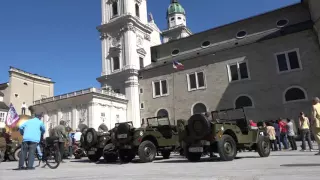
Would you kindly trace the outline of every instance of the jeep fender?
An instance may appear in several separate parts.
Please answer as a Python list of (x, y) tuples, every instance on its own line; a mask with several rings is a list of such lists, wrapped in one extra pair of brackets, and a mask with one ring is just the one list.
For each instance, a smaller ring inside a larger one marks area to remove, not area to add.
[(148, 135), (144, 137), (143, 137), (142, 141), (140, 143), (147, 140), (152, 142), (156, 147), (158, 147), (158, 143), (157, 139), (153, 136), (152, 135)]

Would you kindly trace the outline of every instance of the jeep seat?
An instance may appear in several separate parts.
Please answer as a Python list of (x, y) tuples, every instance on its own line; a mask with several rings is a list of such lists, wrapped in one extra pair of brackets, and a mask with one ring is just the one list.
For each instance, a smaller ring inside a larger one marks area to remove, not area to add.
[(241, 119), (237, 119), (235, 120), (236, 124), (240, 129), (243, 135), (244, 134), (248, 134), (249, 130), (249, 126), (247, 120), (244, 118), (239, 118)]
[(164, 138), (168, 139), (172, 138), (173, 132), (173, 130), (171, 126), (169, 125), (160, 125), (162, 126), (158, 126), (157, 128), (160, 133), (161, 133)]

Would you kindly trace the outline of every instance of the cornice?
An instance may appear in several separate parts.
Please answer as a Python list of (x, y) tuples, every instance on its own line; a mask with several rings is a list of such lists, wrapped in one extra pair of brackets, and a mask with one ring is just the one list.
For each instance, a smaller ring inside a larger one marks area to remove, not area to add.
[(132, 15), (133, 14), (127, 13), (129, 14), (125, 14), (118, 17), (110, 20), (108, 23), (98, 26), (97, 29), (100, 32), (111, 32), (115, 30), (116, 29), (127, 28), (129, 24), (129, 27), (132, 26), (144, 32), (144, 33), (151, 34), (151, 33), (153, 30), (151, 27), (146, 24), (143, 24), (139, 19)]

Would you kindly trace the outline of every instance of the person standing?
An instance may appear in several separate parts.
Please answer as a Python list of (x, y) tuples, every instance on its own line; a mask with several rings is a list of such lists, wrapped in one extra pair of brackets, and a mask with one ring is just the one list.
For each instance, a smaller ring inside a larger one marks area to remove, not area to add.
[(276, 134), (276, 142), (279, 146), (279, 149), (281, 152), (282, 148), (280, 138), (280, 128), (278, 122), (273, 121), (273, 126), (275, 130)]
[(279, 118), (278, 122), (280, 129), (280, 140), (283, 144), (284, 145), (284, 149), (288, 150), (286, 149), (288, 149), (287, 134), (288, 130), (287, 132), (287, 127), (286, 122), (284, 122), (282, 118)]
[(313, 121), (312, 124), (314, 136), (317, 143), (318, 144), (319, 152), (314, 155), (320, 155), (320, 101), (318, 97), (317, 97), (313, 99), (312, 113), (312, 117)]
[(21, 148), (21, 154), (19, 160), (18, 169), (15, 170), (20, 170), (25, 169), (24, 166), (25, 158), (27, 155), (27, 151), (28, 153), (28, 165), (27, 169), (31, 169), (30, 170), (34, 169), (33, 165), (34, 163), (36, 148), (40, 140), (40, 138), (45, 132), (45, 127), (42, 121), (40, 120), (42, 116), (42, 114), (36, 114), (34, 118), (27, 121), (21, 125), (19, 129), (20, 133), (23, 137)]
[(59, 124), (55, 127), (54, 127), (53, 131), (53, 135), (59, 138), (59, 144), (60, 158), (60, 162), (64, 163), (63, 158), (65, 150), (65, 143), (68, 139), (68, 137), (66, 133), (66, 126), (65, 128), (66, 122), (62, 120), (61, 120)]
[(297, 150), (297, 145), (295, 140), (295, 136), (294, 127), (293, 123), (291, 119), (287, 118), (287, 126), (288, 134), (287, 132), (289, 142), (291, 146), (292, 150)]
[(276, 151), (278, 150), (276, 138), (276, 134), (275, 129), (270, 122), (267, 122), (266, 125), (267, 132), (269, 136), (271, 144), (271, 147), (272, 151)]
[(21, 107), (22, 113), (22, 115), (25, 115), (26, 110), (27, 106), (25, 102), (24, 101)]
[(302, 112), (300, 113), (299, 122), (299, 126), (301, 131), (302, 139), (302, 151), (306, 151), (306, 142), (305, 142), (307, 138), (308, 145), (311, 152), (313, 150), (311, 141), (310, 128), (310, 124), (309, 119), (305, 116), (304, 112)]

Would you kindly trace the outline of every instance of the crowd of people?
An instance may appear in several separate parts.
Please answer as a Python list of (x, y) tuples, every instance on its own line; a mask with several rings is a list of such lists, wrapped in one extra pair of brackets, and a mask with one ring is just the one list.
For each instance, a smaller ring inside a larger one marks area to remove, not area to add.
[[(288, 150), (290, 145), (291, 150), (298, 150), (298, 148), (295, 140), (297, 135), (294, 130), (294, 121), (288, 118), (286, 119), (279, 118), (277, 121), (272, 121), (264, 122), (264, 126), (267, 128), (267, 132), (269, 136), (271, 143), (271, 148), (273, 151), (284, 150)], [(307, 141), (308, 145), (309, 151), (314, 151), (311, 138), (312, 133), (318, 145), (318, 150), (319, 152), (314, 155), (320, 155), (320, 101), (318, 97), (313, 99), (312, 111), (311, 120), (306, 116), (304, 112), (300, 112), (299, 117), (299, 125), (298, 129), (300, 133), (302, 141), (301, 151), (307, 151), (306, 143)]]

